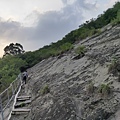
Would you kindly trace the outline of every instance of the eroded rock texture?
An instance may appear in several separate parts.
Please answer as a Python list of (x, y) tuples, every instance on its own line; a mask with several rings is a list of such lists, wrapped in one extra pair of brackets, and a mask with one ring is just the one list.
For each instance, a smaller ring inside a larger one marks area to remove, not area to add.
[[(120, 79), (119, 75), (120, 65), (117, 65), (117, 74), (110, 73), (108, 70), (114, 59), (119, 61), (120, 57), (120, 25), (107, 29), (103, 32), (90, 38), (79, 41), (79, 43), (75, 44), (75, 48), (80, 45), (84, 45), (86, 47), (87, 51), (84, 56), (77, 59), (74, 59), (76, 56), (74, 49), (65, 53), (61, 57), (57, 56), (42, 61), (38, 64), (28, 70), (30, 79), (29, 80), (25, 89), (30, 92), (32, 97), (32, 103), (27, 107), (31, 107), (31, 112), (26, 115), (20, 115), (12, 116), (11, 120), (120, 120), (120, 110), (119, 106), (120, 102), (120, 84), (119, 79)], [(99, 89), (100, 89), (101, 84), (108, 84), (110, 88), (110, 92), (105, 91), (105, 93), (101, 93)], [(43, 89), (47, 85), (49, 92), (44, 94), (42, 94)], [(87, 88), (92, 82), (94, 88), (92, 92)]]

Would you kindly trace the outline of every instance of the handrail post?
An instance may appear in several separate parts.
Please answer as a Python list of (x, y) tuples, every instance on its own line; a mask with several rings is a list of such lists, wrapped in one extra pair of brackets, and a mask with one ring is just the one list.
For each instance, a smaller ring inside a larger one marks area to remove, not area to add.
[[(10, 98), (8, 88), (7, 91), (8, 103), (9, 103)], [(8, 106), (9, 106), (9, 105), (8, 104)]]
[(13, 84), (11, 84), (12, 88), (12, 93), (14, 96), (15, 92), (13, 86)]
[(2, 103), (1, 94), (0, 97), (0, 107), (2, 120), (4, 120), (3, 110)]
[[(13, 98), (14, 100), (15, 101), (12, 106), (14, 106), (15, 103), (16, 103), (15, 99), (16, 101), (16, 96), (18, 96), (19, 91), (20, 93), (22, 83), (21, 78), (21, 73), (17, 79), (16, 77), (16, 80), (11, 83), (9, 87), (0, 94), (0, 120), (5, 120), (7, 116), (5, 115), (7, 114), (4, 114), (6, 108), (9, 107), (10, 112), (9, 110), (10, 113), (6, 112), (10, 115), (8, 115), (8, 120), (9, 120), (11, 116), (11, 111), (12, 113), (10, 105), (12, 104), (10, 102)], [(6, 101), (7, 101), (9, 102), (5, 103), (5, 107), (2, 105), (4, 105), (4, 101), (2, 100), (2, 96), (5, 92), (6, 98), (5, 97)]]

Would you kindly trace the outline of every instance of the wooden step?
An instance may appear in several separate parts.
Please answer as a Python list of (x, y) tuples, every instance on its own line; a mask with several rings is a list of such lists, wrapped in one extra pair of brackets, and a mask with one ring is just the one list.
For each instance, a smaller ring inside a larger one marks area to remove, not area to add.
[(30, 98), (28, 97), (24, 97), (26, 98), (17, 98), (17, 101), (23, 101), (30, 100)]
[(31, 98), (31, 96), (18, 96), (17, 99), (27, 98)]
[(20, 107), (23, 107), (27, 104), (31, 103), (31, 100), (27, 100), (22, 102), (16, 103), (17, 104), (13, 107), (17, 108)]
[(30, 109), (13, 109), (12, 111), (12, 115), (19, 114), (21, 114), (24, 113), (22, 114), (30, 112)]

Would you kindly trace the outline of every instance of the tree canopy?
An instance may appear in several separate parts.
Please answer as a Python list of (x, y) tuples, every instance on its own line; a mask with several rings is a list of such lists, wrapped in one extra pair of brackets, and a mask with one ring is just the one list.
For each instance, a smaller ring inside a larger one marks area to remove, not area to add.
[(4, 56), (9, 55), (16, 55), (21, 54), (25, 52), (23, 49), (23, 46), (21, 44), (17, 43), (13, 44), (15, 43), (10, 43), (9, 45), (4, 48), (4, 53), (5, 51)]

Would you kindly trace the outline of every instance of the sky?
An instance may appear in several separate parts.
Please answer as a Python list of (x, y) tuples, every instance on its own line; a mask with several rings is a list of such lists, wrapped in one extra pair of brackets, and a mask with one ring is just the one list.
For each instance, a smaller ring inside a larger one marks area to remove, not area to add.
[(120, 0), (0, 0), (0, 58), (4, 53), (4, 48), (11, 43), (18, 43), (22, 44), (25, 51), (33, 51), (38, 49), (46, 45), (48, 45), (59, 40), (60, 40), (67, 34), (71, 31), (78, 28), (80, 24), (84, 23), (86, 20), (90, 20), (92, 18), (97, 18), (98, 15), (103, 13), (106, 10), (111, 7), (116, 3), (114, 2), (120, 1)]

